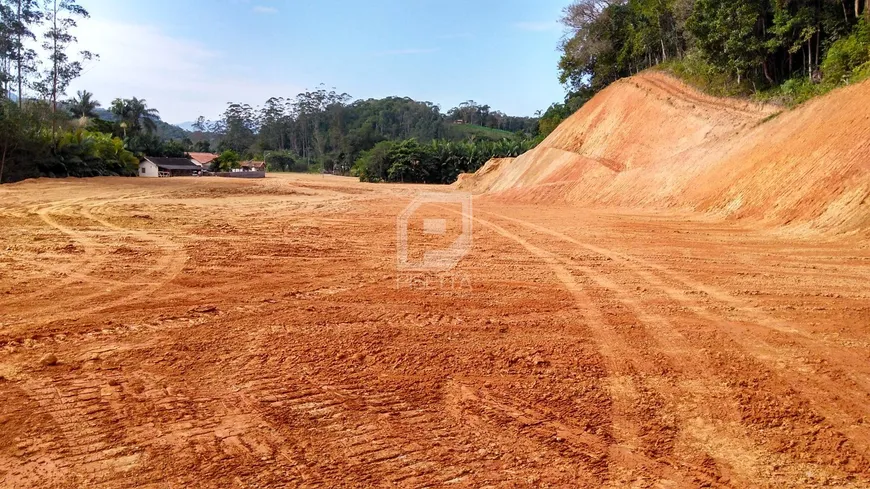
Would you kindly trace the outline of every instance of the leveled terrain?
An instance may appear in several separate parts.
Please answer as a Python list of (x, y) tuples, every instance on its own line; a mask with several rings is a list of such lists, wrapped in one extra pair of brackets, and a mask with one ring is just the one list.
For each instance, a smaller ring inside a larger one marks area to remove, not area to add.
[(548, 204), (561, 203), (584, 206), (659, 209), (673, 208), (711, 213), (719, 218), (760, 220), (771, 226), (789, 225), (796, 232), (828, 233), (865, 232), (870, 226), (870, 107), (870, 82), (844, 88), (809, 102), (796, 109), (780, 113), (777, 107), (706, 96), (662, 73), (648, 72), (610, 85), (555, 130), (539, 147), (515, 160), (496, 160), (473, 176), (465, 176), (457, 187), (476, 192), (490, 192), (499, 201)]
[[(473, 248), (452, 272), (435, 276), (396, 271), (396, 217), (423, 187), (362, 184), (337, 177), (273, 176), (260, 182), (205, 178), (41, 180), (0, 187), (0, 487), (677, 487), (870, 487), (870, 250), (857, 234), (822, 240), (801, 235), (783, 237), (752, 221), (730, 222), (681, 211), (621, 211), (519, 203), (522, 186), (506, 201), (475, 200)], [(444, 217), (449, 234), (458, 229), (458, 208), (443, 204), (422, 207), (410, 226), (411, 257), (444, 242), (419, 232), (421, 217)]]

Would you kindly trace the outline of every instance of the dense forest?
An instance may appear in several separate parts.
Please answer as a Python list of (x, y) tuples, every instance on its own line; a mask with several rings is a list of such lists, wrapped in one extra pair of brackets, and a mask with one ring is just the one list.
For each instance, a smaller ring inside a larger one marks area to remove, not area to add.
[(273, 171), (320, 171), (354, 175), (368, 181), (450, 183), (462, 172), (474, 171), (492, 157), (516, 156), (533, 147), (595, 94), (614, 81), (646, 69), (665, 69), (716, 95), (751, 95), (792, 104), (870, 75), (870, 11), (865, 0), (797, 0), (793, 2), (762, 0), (576, 0), (565, 8), (562, 21), (567, 30), (560, 47), (559, 77), (568, 90), (564, 101), (533, 117), (513, 117), (471, 100), (443, 112), (438, 105), (400, 97), (354, 100), (350, 95), (322, 86), (289, 98), (271, 97), (260, 107), (231, 102), (217, 122), (198, 118), (192, 133), (162, 121), (158, 111), (139, 98), (117, 99), (105, 107), (86, 90), (66, 99), (69, 84), (82, 73), (84, 63), (97, 60), (99, 54), (77, 49), (77, 21), (90, 15), (76, 0), (0, 0), (0, 183), (41, 176), (135, 175), (137, 162), (144, 156), (182, 156), (191, 151), (225, 153), (222, 163), (231, 167), (241, 159), (264, 159)]
[[(532, 147), (539, 128), (535, 118), (509, 116), (470, 100), (444, 114), (435, 104), (397, 97), (353, 101), (348, 94), (320, 87), (300, 94), (291, 99), (269, 98), (260, 109), (234, 103), (229, 105), (219, 120), (209, 123), (201, 116), (194, 126), (200, 133), (218, 136), (218, 151), (231, 150), (246, 157), (263, 158), (274, 170), (321, 171), (343, 174), (351, 173), (369, 181), (407, 181), (431, 183), (450, 183), (459, 172), (475, 170), (493, 156), (515, 156)], [(385, 160), (372, 155), (385, 155)]]
[(576, 0), (564, 10), (563, 22), (568, 31), (561, 47), (560, 78), (570, 91), (568, 101), (587, 98), (616, 80), (652, 67), (666, 69), (717, 95), (753, 95), (764, 98), (777, 98), (786, 103), (796, 103), (840, 85), (860, 80), (870, 75), (870, 11), (865, 0), (613, 0)]

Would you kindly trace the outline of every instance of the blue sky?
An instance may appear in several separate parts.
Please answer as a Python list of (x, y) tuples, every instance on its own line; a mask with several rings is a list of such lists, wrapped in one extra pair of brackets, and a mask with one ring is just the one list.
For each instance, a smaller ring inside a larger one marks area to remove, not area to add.
[(563, 98), (564, 92), (557, 79), (558, 43), (563, 33), (557, 19), (568, 0), (419, 0), (79, 0), (93, 15), (77, 29), (81, 48), (99, 53), (101, 60), (87, 64), (84, 75), (73, 83), (68, 93), (81, 89), (91, 90), (105, 106), (115, 97), (143, 97), (170, 123), (194, 120), (199, 114), (215, 119), (229, 101), (260, 105), (270, 96), (289, 97), (322, 83), (358, 98), (378, 98), (391, 95), (406, 96), (439, 104), (444, 111), (470, 98), (512, 115), (530, 115)]

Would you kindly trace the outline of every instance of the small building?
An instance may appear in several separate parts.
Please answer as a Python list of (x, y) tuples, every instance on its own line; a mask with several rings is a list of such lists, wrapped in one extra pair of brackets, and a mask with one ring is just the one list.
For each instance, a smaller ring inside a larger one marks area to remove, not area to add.
[(253, 171), (266, 172), (266, 165), (264, 161), (241, 161), (240, 164), (240, 171)]
[(192, 162), (200, 166), (204, 170), (210, 170), (212, 164), (220, 155), (209, 153), (198, 153), (194, 152), (189, 154)]
[(186, 158), (171, 158), (147, 157), (139, 165), (139, 176), (144, 177), (163, 177), (186, 176), (193, 176), (200, 175), (202, 171), (202, 167), (198, 165), (191, 160)]

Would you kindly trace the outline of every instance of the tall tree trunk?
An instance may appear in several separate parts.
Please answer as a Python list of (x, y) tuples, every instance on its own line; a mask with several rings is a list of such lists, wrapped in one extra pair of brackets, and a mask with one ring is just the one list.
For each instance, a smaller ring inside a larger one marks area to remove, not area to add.
[(860, 0), (855, 0), (855, 4), (854, 5), (856, 20), (860, 15)]
[(815, 63), (817, 67), (818, 66), (820, 65), (820, 55), (821, 33), (821, 26), (819, 26), (817, 33), (816, 52), (816, 56), (815, 54), (816, 59)]
[(56, 112), (57, 108), (57, 98), (58, 76), (58, 56), (57, 49), (58, 51), (57, 21), (57, 0), (54, 0), (53, 20), (53, 63), (52, 86), (52, 103), (53, 111)]
[(0, 183), (2, 183), (2, 179), (5, 166), (5, 161), (6, 159), (8, 146), (4, 145), (2, 156), (1, 158), (0, 156)]
[(811, 37), (807, 41), (808, 64), (807, 68), (808, 72), (808, 76), (812, 75), (813, 64), (812, 59), (812, 48)]
[(772, 85), (776, 84), (775, 83), (774, 79), (771, 77), (769, 73), (768, 62), (767, 58), (765, 58), (762, 64), (763, 69), (763, 73), (767, 81)]
[(58, 53), (57, 55), (58, 45), (57, 18), (57, 0), (54, 0), (53, 19), (52, 17), (53, 27), (53, 55), (52, 106), (53, 117), (52, 118), (52, 134), (55, 138), (57, 130), (57, 120), (56, 116), (57, 108), (58, 67)]
[(19, 29), (17, 43), (17, 70), (18, 92), (18, 98), (19, 108), (23, 108), (23, 89), (22, 66), (22, 40), (21, 29), (23, 29), (22, 16), (22, 0), (17, 0), (17, 18), (19, 25)]

